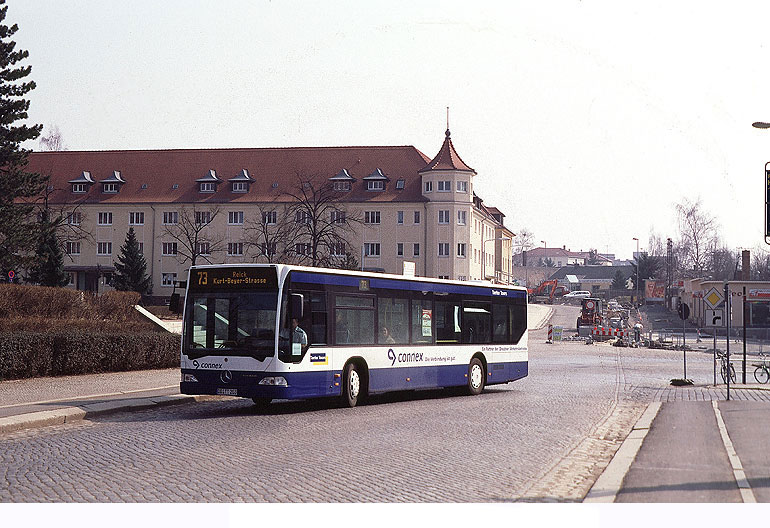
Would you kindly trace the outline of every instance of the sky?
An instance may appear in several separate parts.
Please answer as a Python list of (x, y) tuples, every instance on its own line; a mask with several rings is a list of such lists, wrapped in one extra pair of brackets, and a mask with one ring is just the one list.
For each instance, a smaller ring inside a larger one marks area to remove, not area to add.
[(477, 2), (457, 1), (212, 1), (10, 0), (6, 21), (20, 25), (14, 40), (31, 54), (27, 60), (38, 88), (29, 93), (31, 122), (59, 128), (67, 150), (328, 146), (412, 145), (432, 159), (444, 139), (447, 106), (453, 143), (463, 160), (477, 172), (473, 188), (486, 204), (500, 209), (510, 230), (531, 230), (535, 245), (615, 253), (619, 258), (631, 258), (638, 237), (641, 250), (646, 250), (650, 234), (677, 239), (675, 203), (700, 200), (703, 210), (716, 217), (723, 243), (731, 248), (764, 248), (764, 165), (770, 158), (770, 131), (752, 128), (754, 121), (770, 121), (770, 2), (661, 1), (627, 2), (589, 0)]

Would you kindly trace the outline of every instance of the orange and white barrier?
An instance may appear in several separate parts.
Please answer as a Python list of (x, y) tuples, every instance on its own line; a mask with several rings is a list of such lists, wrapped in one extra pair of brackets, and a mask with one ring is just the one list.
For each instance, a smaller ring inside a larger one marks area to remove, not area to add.
[(592, 331), (592, 336), (601, 337), (628, 337), (630, 334), (628, 330), (624, 329), (620, 329), (601, 327), (595, 326)]

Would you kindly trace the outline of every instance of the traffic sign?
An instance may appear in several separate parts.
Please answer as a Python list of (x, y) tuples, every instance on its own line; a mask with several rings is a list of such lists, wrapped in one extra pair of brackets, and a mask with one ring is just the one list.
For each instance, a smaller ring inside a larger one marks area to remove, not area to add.
[(711, 309), (715, 309), (717, 306), (723, 302), (723, 297), (722, 293), (718, 290), (713, 287), (703, 296), (704, 301)]
[(705, 326), (710, 327), (720, 327), (724, 326), (724, 320), (723, 313), (724, 313), (722, 309), (705, 309)]
[(15, 276), (15, 272), (14, 270), (10, 270), (8, 273), (8, 277), (10, 281), (14, 281), (13, 280)]
[(689, 316), (690, 312), (689, 307), (687, 304), (681, 303), (678, 308), (678, 314), (681, 319), (686, 320)]

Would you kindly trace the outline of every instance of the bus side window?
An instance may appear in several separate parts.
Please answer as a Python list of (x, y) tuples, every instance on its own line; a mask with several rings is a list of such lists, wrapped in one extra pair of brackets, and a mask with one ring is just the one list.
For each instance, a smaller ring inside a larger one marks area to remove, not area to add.
[(493, 304), (492, 308), (493, 322), (493, 334), (492, 338), (494, 343), (505, 343), (509, 342), (509, 306), (505, 304)]
[(435, 317), (436, 343), (461, 343), (462, 331), (461, 308), (461, 302), (458, 298), (457, 300), (439, 301), (435, 301)]
[(411, 320), (411, 342), (414, 344), (431, 344), (433, 341), (433, 313), (432, 304), (429, 299), (415, 299), (412, 301)]
[(522, 302), (509, 306), (511, 326), (511, 342), (516, 344), (520, 340), (527, 328), (527, 320), (526, 305)]

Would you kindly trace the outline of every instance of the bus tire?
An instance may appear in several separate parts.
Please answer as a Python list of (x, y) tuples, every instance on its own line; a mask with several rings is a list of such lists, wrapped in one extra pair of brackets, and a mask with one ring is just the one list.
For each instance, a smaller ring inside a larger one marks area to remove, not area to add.
[(486, 374), (483, 364), (479, 358), (473, 357), (468, 368), (468, 379), (467, 390), (470, 395), (478, 395), (483, 391), (485, 384), (485, 378)]
[(251, 399), (253, 400), (254, 406), (258, 409), (264, 409), (268, 407), (272, 400), (272, 398), (264, 397), (255, 397)]
[(363, 398), (362, 390), (364, 386), (364, 381), (362, 377), (360, 368), (356, 364), (351, 362), (346, 365), (343, 373), (342, 402), (345, 407), (355, 407)]

